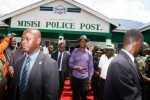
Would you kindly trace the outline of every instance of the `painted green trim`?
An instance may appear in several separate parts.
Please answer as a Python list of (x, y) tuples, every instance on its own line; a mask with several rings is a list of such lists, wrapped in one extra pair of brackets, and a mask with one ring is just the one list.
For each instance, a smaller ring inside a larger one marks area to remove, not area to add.
[(9, 33), (8, 28), (9, 27), (0, 27), (0, 34), (1, 34), (5, 35)]
[(149, 30), (142, 32), (144, 36), (144, 41), (150, 43), (150, 30)]
[(112, 42), (115, 43), (122, 43), (123, 39), (124, 33), (120, 32), (112, 32)]

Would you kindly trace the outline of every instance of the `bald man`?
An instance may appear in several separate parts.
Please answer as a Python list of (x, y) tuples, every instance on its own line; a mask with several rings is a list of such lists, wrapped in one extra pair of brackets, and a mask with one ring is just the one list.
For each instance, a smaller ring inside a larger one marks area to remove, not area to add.
[(142, 99), (143, 89), (143, 80), (137, 68), (137, 64), (135, 58), (137, 56), (141, 49), (143, 41), (143, 35), (137, 30), (133, 29), (128, 31), (127, 32), (124, 37), (123, 44), (123, 48), (118, 55), (111, 63), (108, 69), (106, 81), (105, 80), (104, 100), (144, 100)]
[(23, 32), (21, 44), (23, 49), (26, 54), (15, 63), (14, 70), (14, 76), (16, 80), (16, 86), (15, 91), (16, 89), (16, 94), (14, 98), (16, 100), (58, 100), (59, 79), (58, 68), (57, 70), (58, 66), (57, 63), (53, 60), (47, 55), (43, 54), (40, 50), (41, 34), (39, 30), (33, 29), (27, 29)]

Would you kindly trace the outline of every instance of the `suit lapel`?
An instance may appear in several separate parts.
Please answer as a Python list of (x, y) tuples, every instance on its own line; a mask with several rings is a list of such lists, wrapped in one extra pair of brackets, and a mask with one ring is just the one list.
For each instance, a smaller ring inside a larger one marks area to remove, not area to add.
[(136, 66), (137, 68), (136, 64), (134, 64), (130, 58), (125, 52), (121, 51), (121, 54), (127, 59), (125, 60), (129, 60), (128, 61), (131, 66), (131, 69), (132, 71), (139, 80), (141, 80), (141, 78), (138, 71), (137, 72)]
[(66, 52), (64, 50), (62, 61), (62, 70), (64, 71), (65, 68), (63, 67), (66, 67), (64, 63), (66, 63), (65, 59), (66, 61)]
[(63, 64), (63, 62), (66, 57), (66, 53), (65, 50), (63, 54), (62, 62)]
[(16, 75), (17, 81), (19, 84), (20, 78), (21, 68), (22, 68), (25, 58), (25, 56), (21, 56), (23, 57), (19, 59), (16, 63), (15, 69), (16, 71)]
[(54, 58), (57, 62), (58, 56), (58, 52), (55, 52), (54, 54)]

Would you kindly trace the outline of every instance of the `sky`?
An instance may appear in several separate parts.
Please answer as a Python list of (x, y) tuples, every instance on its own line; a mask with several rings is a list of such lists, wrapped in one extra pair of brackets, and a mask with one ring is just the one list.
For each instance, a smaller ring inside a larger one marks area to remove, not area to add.
[[(137, 21), (141, 22), (146, 23), (150, 22), (150, 8), (149, 3), (150, 5), (150, 0), (75, 0), (93, 9), (110, 18), (114, 18), (125, 19)], [(0, 0), (0, 15), (8, 13), (20, 8), (24, 7), (28, 5), (42, 0)]]

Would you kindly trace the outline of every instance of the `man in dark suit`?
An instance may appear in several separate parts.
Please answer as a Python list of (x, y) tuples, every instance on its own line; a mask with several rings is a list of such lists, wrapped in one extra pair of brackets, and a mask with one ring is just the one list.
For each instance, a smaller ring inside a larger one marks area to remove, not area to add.
[(58, 93), (59, 83), (58, 79), (59, 79), (57, 67), (57, 63), (53, 60), (47, 55), (43, 54), (40, 50), (41, 34), (39, 30), (33, 29), (26, 29), (23, 33), (22, 38), (22, 42), (21, 40), (22, 47), (26, 54), (22, 58), (18, 59), (14, 65), (14, 76), (16, 88), (15, 87), (16, 94), (14, 99), (17, 100), (58, 100)]
[(67, 51), (65, 51), (66, 44), (64, 40), (63, 42), (62, 42), (57, 46), (59, 47), (57, 52), (56, 52), (52, 54), (52, 58), (56, 60), (58, 64), (59, 76), (59, 84), (60, 82), (59, 91), (59, 100), (60, 98), (63, 90), (64, 84), (64, 83), (66, 76), (68, 73), (68, 68), (69, 54)]
[(137, 30), (133, 29), (128, 31), (127, 32), (124, 37), (123, 44), (123, 48), (116, 58), (112, 61), (108, 69), (106, 81), (105, 85), (104, 96), (104, 100), (142, 100), (142, 94), (143, 88), (142, 84), (143, 84), (141, 75), (140, 74), (137, 68), (137, 64), (135, 62), (135, 58), (138, 54), (142, 46), (143, 40), (143, 35)]

